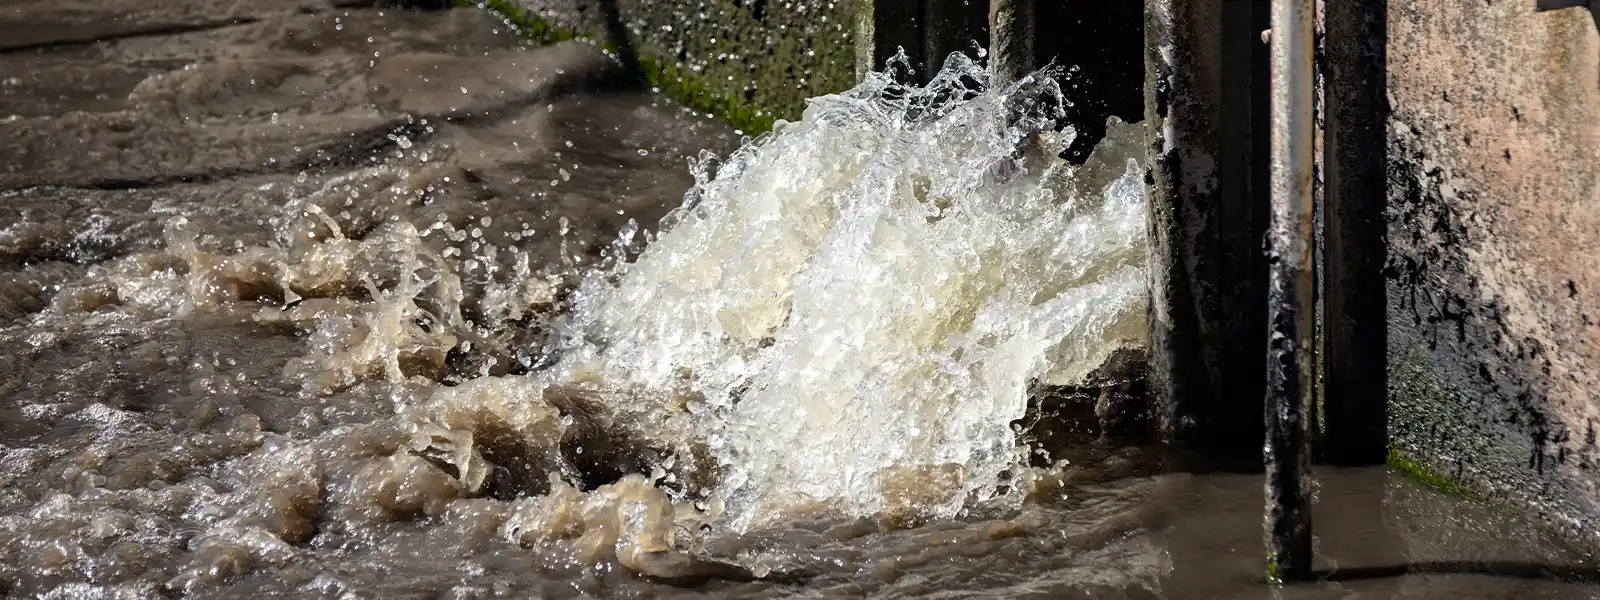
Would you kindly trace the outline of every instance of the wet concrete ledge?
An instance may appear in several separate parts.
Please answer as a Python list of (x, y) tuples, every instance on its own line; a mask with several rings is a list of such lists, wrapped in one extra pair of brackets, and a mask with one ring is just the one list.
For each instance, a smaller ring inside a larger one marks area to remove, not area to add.
[(596, 40), (628, 66), (634, 66), (648, 84), (691, 109), (718, 117), (751, 136), (770, 130), (777, 119), (798, 120), (808, 98), (842, 91), (854, 85), (852, 10), (851, 0), (811, 0), (779, 3), (762, 0), (716, 0), (702, 3), (682, 0), (456, 0), (457, 6), (473, 6), (493, 11), (524, 36), (546, 43), (581, 38)]

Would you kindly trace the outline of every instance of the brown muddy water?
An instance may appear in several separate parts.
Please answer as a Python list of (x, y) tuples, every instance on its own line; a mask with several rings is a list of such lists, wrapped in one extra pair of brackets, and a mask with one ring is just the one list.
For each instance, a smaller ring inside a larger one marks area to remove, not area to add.
[[(1316, 518), (1323, 581), (1273, 590), (1262, 583), (1261, 476), (1164, 470), (1157, 452), (1103, 446), (1028, 408), (1036, 384), (1079, 385), (1142, 328), (1142, 199), (1133, 167), (1137, 136), (1119, 125), (1081, 170), (1013, 151), (1019, 142), (1064, 143), (1028, 129), (1040, 89), (948, 95), (970, 71), (882, 102), (883, 81), (815, 102), (804, 120), (743, 149), (737, 132), (645, 91), (629, 91), (606, 57), (582, 43), (527, 49), (502, 24), (475, 10), (420, 12), (308, 0), (10, 1), (0, 8), (0, 459), (0, 591), (11, 597), (87, 598), (222, 597), (435, 598), (651, 597), (894, 598), (1600, 598), (1591, 561), (1508, 513), (1441, 493), (1382, 469), (1319, 469)], [(1092, 414), (1092, 401), (1068, 398), (1065, 413)]]

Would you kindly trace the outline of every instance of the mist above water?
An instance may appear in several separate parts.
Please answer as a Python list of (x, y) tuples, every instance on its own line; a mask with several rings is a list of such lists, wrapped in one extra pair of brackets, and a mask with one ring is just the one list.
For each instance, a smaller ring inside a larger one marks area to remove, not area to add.
[(1134, 159), (1139, 131), (1116, 123), (1089, 163), (1077, 168), (1057, 158), (1074, 134), (1053, 131), (1063, 99), (1053, 79), (1041, 73), (1009, 86), (990, 86), (983, 68), (957, 53), (927, 86), (900, 85), (886, 69), (845, 93), (812, 99), (800, 123), (784, 123), (720, 161), (706, 153), (692, 165), (697, 183), (650, 242), (630, 228), (615, 247), (618, 257), (648, 241), (636, 260), (596, 271), (583, 283), (562, 323), (563, 347), (544, 383), (590, 382), (636, 404), (635, 413), (687, 411), (687, 421), (720, 468), (710, 494), (726, 508), (723, 523), (739, 531), (819, 511), (852, 515), (909, 511), (923, 517), (951, 517), (972, 501), (994, 497), (1025, 462), (1011, 423), (1024, 416), (1031, 385), (1076, 383), (1124, 345), (1136, 344), (1143, 334), (1145, 241), (1143, 179)]

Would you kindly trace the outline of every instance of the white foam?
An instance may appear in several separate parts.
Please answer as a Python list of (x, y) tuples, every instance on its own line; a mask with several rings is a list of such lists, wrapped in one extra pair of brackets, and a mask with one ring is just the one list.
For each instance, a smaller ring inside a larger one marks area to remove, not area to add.
[(1100, 365), (1111, 352), (1141, 336), (1144, 313), (1145, 209), (1141, 174), (1134, 161), (1096, 152), (1100, 172), (1079, 173), (1053, 157), (1058, 135), (1034, 136), (1062, 99), (1048, 78), (986, 91), (983, 68), (957, 58), (926, 88), (900, 88), (880, 73), (847, 93), (813, 99), (799, 123), (780, 123), (774, 133), (735, 152), (718, 169), (708, 155), (696, 165), (698, 184), (634, 263), (594, 274), (579, 293), (568, 318), (565, 355), (548, 377), (554, 382), (599, 379), (611, 386), (660, 394), (693, 392), (694, 426), (722, 464), (724, 478), (714, 494), (726, 503), (730, 528), (745, 530), (819, 503), (859, 515), (885, 509), (886, 475), (923, 467), (960, 476), (935, 478), (958, 486), (924, 509), (939, 517), (956, 513), (968, 498), (989, 496), (1018, 455), (1011, 422), (1023, 416), (1031, 381), (1070, 382)]

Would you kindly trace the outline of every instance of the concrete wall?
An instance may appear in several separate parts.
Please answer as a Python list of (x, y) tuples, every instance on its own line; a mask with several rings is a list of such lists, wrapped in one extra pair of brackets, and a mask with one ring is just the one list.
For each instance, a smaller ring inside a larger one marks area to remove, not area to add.
[(650, 82), (690, 107), (715, 114), (752, 133), (767, 130), (775, 118), (798, 120), (807, 98), (848, 89), (855, 83), (853, 34), (855, 0), (496, 0), (487, 4), (495, 9), (521, 8), (519, 15), (525, 22), (538, 21), (557, 30), (556, 38), (572, 33), (604, 39), (607, 26), (604, 7), (613, 5)]
[(1582, 7), (1548, 10), (1572, 0), (1498, 0), (1487, 2), (1393, 1), (1389, 10), (1389, 94), (1393, 112), (1389, 128), (1388, 287), (1390, 434), (1395, 450), (1490, 496), (1515, 502), (1600, 548), (1600, 222), (1600, 41), (1593, 16)]

